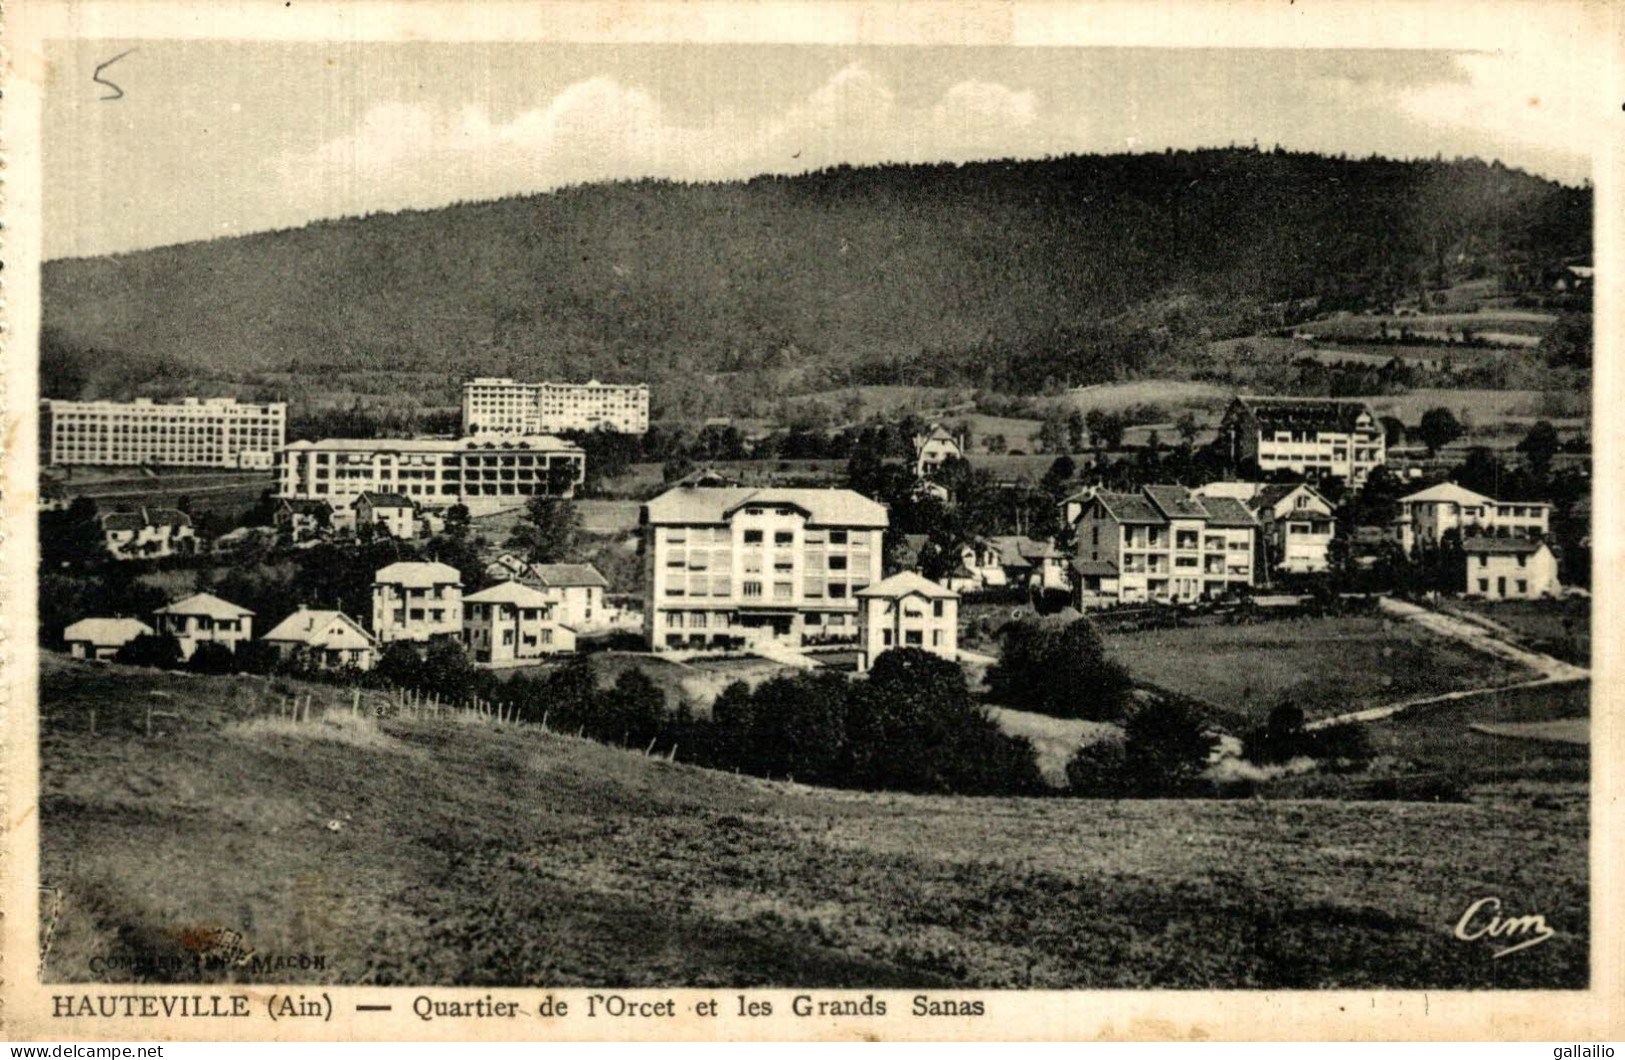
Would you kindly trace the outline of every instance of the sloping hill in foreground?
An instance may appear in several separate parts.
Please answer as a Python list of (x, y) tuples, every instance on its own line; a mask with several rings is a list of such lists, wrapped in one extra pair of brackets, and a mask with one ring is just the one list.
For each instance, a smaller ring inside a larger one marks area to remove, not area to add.
[[(45, 980), (253, 978), (246, 970), (196, 972), (188, 956), (224, 928), (259, 955), (325, 954), (325, 967), (260, 976), (301, 982), (630, 986), (787, 985), (834, 987), (1581, 987), (1587, 982), (1586, 813), (1583, 796), (1529, 805), (1300, 802), (1125, 802), (876, 796), (815, 790), (714, 773), (540, 731), (472, 722), (320, 720), (297, 724), (276, 718), (279, 693), (262, 679), (184, 677), (49, 659), (42, 685), (42, 882), (60, 897)], [(1469, 902), (1489, 894), (1545, 916), (1557, 936), (1508, 960), (1492, 960), (1492, 942), (1458, 942), (1450, 932)], [(348, 711), (348, 696), (314, 686), (306, 690)], [(161, 711), (147, 736), (146, 710)]]

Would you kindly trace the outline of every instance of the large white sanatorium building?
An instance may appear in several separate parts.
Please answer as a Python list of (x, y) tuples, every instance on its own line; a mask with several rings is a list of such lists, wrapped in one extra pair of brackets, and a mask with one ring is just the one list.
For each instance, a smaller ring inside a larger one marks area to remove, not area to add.
[(286, 403), (240, 404), (234, 398), (185, 399), (178, 403), (160, 403), (142, 397), (130, 402), (46, 400), (40, 402), (41, 463), (53, 465), (130, 465), (199, 466), (267, 470), (285, 441)]
[(1364, 401), (1314, 398), (1238, 396), (1227, 411), (1221, 429), (1230, 442), (1231, 458), (1238, 464), (1254, 463), (1262, 476), (1281, 470), (1309, 479), (1340, 478), (1352, 485), (1362, 485), (1372, 470), (1386, 461), (1384, 428)]
[(648, 595), (644, 628), (652, 649), (719, 647), (734, 641), (781, 640), (792, 645), (856, 639), (860, 590), (881, 580), (884, 529), (889, 521), (885, 507), (855, 492), (842, 489), (707, 488), (682, 485), (648, 502), (643, 508)]
[(443, 439), (334, 439), (292, 442), (277, 455), (278, 495), (283, 498), (323, 499), (337, 508), (349, 508), (365, 491), (408, 497), (421, 507), (444, 507), (462, 503), (475, 515), (523, 505), (529, 497), (539, 495), (569, 496), (585, 477), (584, 450), (550, 435), (517, 438)]
[(590, 431), (600, 429), (621, 433), (642, 434), (649, 429), (649, 387), (645, 384), (602, 383), (594, 379), (584, 384), (542, 382), (526, 383), (509, 378), (480, 377), (464, 382), (462, 423), (464, 436), (496, 434), (542, 434), (561, 431)]

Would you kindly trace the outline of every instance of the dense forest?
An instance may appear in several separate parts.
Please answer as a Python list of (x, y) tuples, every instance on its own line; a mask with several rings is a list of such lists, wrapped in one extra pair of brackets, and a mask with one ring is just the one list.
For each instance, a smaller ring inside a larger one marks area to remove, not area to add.
[(730, 183), (620, 182), (440, 209), (317, 222), (290, 230), (44, 265), (43, 387), (50, 396), (161, 394), (210, 380), (250, 397), (290, 396), (317, 378), (354, 393), (401, 394), (428, 404), (452, 402), (463, 374), (649, 380), (659, 415), (735, 413), (741, 397), (806, 392), (857, 383), (966, 385), (1026, 394), (1056, 382), (1076, 385), (1141, 374), (1208, 339), (1247, 334), (1303, 311), (1382, 306), (1454, 280), (1535, 268), (1590, 253), (1592, 194), (1483, 161), (1351, 159), (1252, 148), (951, 165), (855, 167)]

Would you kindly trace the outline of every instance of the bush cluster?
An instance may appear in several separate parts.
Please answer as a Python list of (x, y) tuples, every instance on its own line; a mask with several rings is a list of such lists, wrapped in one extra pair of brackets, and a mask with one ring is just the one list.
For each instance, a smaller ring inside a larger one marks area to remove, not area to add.
[(994, 699), (1010, 706), (1059, 717), (1114, 721), (1124, 716), (1132, 683), (1126, 668), (1107, 657), (1104, 642), (1092, 622), (1084, 617), (1070, 622), (1053, 618), (1009, 623), (1004, 629), (999, 663), (988, 671), (987, 680)]

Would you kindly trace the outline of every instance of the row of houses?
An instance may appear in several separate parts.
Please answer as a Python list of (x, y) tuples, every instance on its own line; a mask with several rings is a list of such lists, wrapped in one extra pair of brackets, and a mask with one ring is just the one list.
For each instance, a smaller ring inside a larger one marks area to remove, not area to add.
[[(1255, 468), (1262, 474), (1285, 471), (1311, 481), (1324, 478), (1339, 478), (1354, 486), (1362, 485), (1374, 469), (1386, 462), (1386, 431), (1367, 402), (1355, 399), (1277, 397), (1244, 395), (1234, 398), (1220, 422), (1220, 436), (1234, 467)], [(940, 424), (934, 424), (913, 439), (916, 477), (928, 480), (947, 460), (965, 457), (964, 440)]]
[[(608, 582), (589, 564), (531, 564), (506, 555), (490, 565), (490, 572), (502, 580), (477, 592), (465, 593), (461, 573), (449, 565), (432, 562), (396, 562), (377, 571), (374, 578), (370, 627), (339, 611), (302, 607), (260, 637), (285, 657), (298, 653), (310, 664), (322, 668), (371, 669), (383, 647), (395, 642), (425, 644), (444, 637), (461, 641), (477, 664), (495, 667), (516, 665), (575, 649), (578, 634), (602, 625), (608, 613), (603, 596)], [(217, 643), (233, 651), (253, 638), (254, 612), (208, 593), (196, 593), (154, 611), (152, 624), (125, 617), (84, 619), (65, 628), (62, 639), (75, 657), (109, 659), (138, 635), (173, 635), (188, 660), (203, 643)]]

